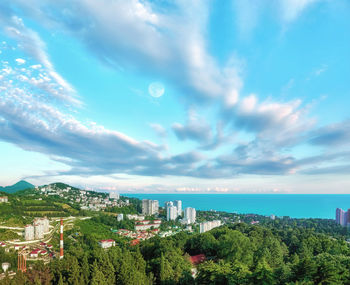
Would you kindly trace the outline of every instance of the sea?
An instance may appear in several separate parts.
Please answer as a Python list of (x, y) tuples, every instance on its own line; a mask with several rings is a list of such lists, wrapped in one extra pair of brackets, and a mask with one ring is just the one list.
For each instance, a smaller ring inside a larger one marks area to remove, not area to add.
[(250, 214), (251, 213), (263, 215), (288, 216), (294, 218), (314, 218), (335, 219), (335, 214), (336, 208), (346, 209), (350, 208), (350, 194), (134, 194), (126, 193), (121, 195), (129, 197), (133, 197), (141, 199), (149, 199), (158, 200), (160, 206), (164, 206), (165, 201), (182, 200), (182, 208), (191, 207), (201, 210), (213, 210), (234, 213)]

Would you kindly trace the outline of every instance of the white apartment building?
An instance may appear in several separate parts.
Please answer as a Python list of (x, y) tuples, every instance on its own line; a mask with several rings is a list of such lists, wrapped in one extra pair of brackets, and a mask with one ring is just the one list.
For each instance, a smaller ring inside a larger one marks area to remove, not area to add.
[(201, 223), (200, 224), (200, 233), (205, 233), (203, 232), (209, 231), (214, 228), (221, 226), (221, 221), (219, 220), (215, 220), (213, 221), (209, 221)]
[(169, 207), (174, 205), (172, 201), (167, 201), (169, 202), (165, 202), (165, 209), (167, 212), (168, 207)]
[(44, 238), (44, 227), (42, 223), (34, 223), (34, 233), (35, 239), (40, 239)]
[(120, 198), (120, 194), (114, 191), (112, 191), (109, 193), (109, 197), (112, 199), (119, 200)]
[(137, 220), (141, 221), (145, 219), (145, 217), (141, 215), (131, 214), (127, 214), (126, 217), (130, 220)]
[(143, 199), (142, 202), (142, 214), (145, 215), (153, 215), (158, 213), (159, 209), (159, 202), (157, 200), (153, 200)]
[(173, 205), (167, 207), (167, 221), (174, 220), (176, 219), (178, 215), (178, 211), (176, 206), (171, 206)]
[(175, 200), (174, 202), (174, 206), (178, 207), (177, 208), (177, 212), (178, 210), (177, 214), (178, 216), (182, 216), (182, 201), (180, 200)]
[(185, 207), (184, 214), (184, 219), (188, 222), (186, 223), (192, 224), (196, 222), (196, 212), (195, 208), (187, 207), (186, 209)]
[(34, 240), (34, 226), (32, 225), (27, 225), (25, 226), (25, 230), (24, 234), (25, 240)]
[(48, 218), (44, 217), (45, 218), (37, 218), (34, 220), (34, 224), (41, 224), (43, 226), (43, 230), (44, 234), (48, 233), (49, 231), (49, 222)]

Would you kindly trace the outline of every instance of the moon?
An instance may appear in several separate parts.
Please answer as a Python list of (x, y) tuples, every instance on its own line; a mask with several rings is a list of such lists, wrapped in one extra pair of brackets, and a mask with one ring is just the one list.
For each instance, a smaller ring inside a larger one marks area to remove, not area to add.
[(152, 97), (158, 98), (162, 96), (164, 94), (165, 90), (165, 89), (162, 83), (158, 82), (153, 82), (149, 85), (148, 89), (149, 93)]

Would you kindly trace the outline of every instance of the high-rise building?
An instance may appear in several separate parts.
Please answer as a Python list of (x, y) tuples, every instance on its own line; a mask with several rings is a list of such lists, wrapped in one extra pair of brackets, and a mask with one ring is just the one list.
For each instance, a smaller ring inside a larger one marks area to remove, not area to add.
[(171, 206), (167, 206), (167, 219), (168, 221), (173, 220), (175, 220), (176, 219), (178, 215), (178, 211), (176, 206), (170, 205)]
[(37, 218), (34, 220), (34, 224), (41, 224), (43, 228), (43, 231), (45, 234), (49, 232), (49, 222), (48, 218), (44, 217), (45, 218)]
[(182, 216), (182, 201), (180, 200), (175, 200), (174, 202), (174, 206), (178, 207), (177, 208), (177, 216)]
[(343, 209), (337, 208), (336, 211), (336, 223), (340, 224), (342, 226), (347, 226), (350, 221), (350, 208), (346, 213)]
[(34, 233), (35, 239), (42, 239), (44, 236), (44, 227), (42, 223), (34, 223)]
[(159, 207), (159, 202), (157, 200), (153, 200), (143, 199), (142, 202), (142, 214), (147, 215), (153, 215), (158, 213)]
[(195, 208), (187, 207), (186, 209), (185, 207), (184, 214), (184, 219), (187, 220), (187, 223), (191, 224), (195, 223), (196, 219), (196, 212)]
[(155, 210), (155, 213), (158, 213), (159, 211), (159, 201), (157, 200), (153, 200), (153, 206)]
[(25, 228), (25, 240), (34, 240), (34, 226), (32, 225), (26, 225)]
[(174, 205), (172, 201), (169, 201), (165, 202), (165, 209), (167, 212), (168, 207), (169, 207)]
[(213, 221), (209, 221), (201, 223), (200, 224), (200, 233), (205, 233), (203, 232), (209, 231), (214, 228), (221, 226), (221, 221), (219, 220), (215, 220)]

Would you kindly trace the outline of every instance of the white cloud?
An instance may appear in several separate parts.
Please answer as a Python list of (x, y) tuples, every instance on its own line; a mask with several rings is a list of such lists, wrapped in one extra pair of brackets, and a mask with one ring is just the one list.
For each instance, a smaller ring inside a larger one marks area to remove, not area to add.
[[(13, 1), (31, 15), (51, 27), (62, 29), (81, 40), (99, 59), (109, 65), (150, 72), (165, 77), (184, 93), (188, 100), (206, 100), (226, 96), (227, 90), (236, 97), (242, 84), (239, 74), (239, 70), (234, 63), (229, 61), (221, 67), (217, 62), (214, 57), (209, 54), (205, 37), (209, 11), (208, 3), (197, 1), (190, 2), (179, 0), (174, 3), (174, 8), (164, 13), (157, 3), (137, 0), (127, 1), (102, 0), (98, 2), (89, 0), (77, 0), (73, 5), (68, 1), (51, 2), (48, 6), (44, 1), (36, 0), (30, 5), (24, 1), (17, 0)], [(46, 66), (43, 56), (41, 62)], [(230, 94), (228, 98), (234, 98)]]
[[(55, 82), (61, 86), (61, 91), (51, 94), (62, 101), (72, 104), (79, 105), (82, 103), (76, 98), (76, 93), (69, 83), (62, 78), (56, 71), (46, 52), (46, 46), (38, 34), (33, 30), (26, 27), (22, 19), (16, 16), (6, 12), (0, 11), (0, 23), (3, 27), (4, 32), (13, 39), (17, 41), (19, 47), (45, 67), (46, 71)], [(15, 61), (20, 65), (25, 63), (24, 59), (19, 58)], [(38, 64), (33, 67), (35, 68), (39, 68)]]
[(321, 0), (281, 0), (280, 3), (282, 12), (282, 16), (283, 20), (287, 22), (291, 22), (301, 15), (302, 12), (312, 4), (317, 2)]
[(18, 58), (15, 60), (18, 65), (22, 65), (26, 63), (26, 60), (25, 60), (21, 58)]

